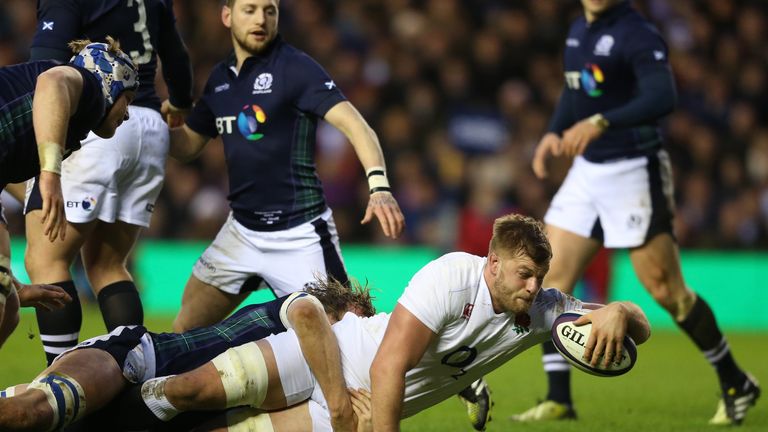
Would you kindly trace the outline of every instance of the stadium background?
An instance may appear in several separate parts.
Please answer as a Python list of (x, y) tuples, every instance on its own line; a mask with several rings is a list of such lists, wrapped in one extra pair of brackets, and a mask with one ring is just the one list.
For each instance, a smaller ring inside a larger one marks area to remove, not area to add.
[[(389, 309), (413, 272), (431, 258), (451, 249), (484, 254), (493, 217), (513, 210), (541, 218), (569, 163), (560, 159), (546, 183), (535, 180), (529, 167), (533, 150), (544, 129), (562, 86), (561, 49), (569, 21), (581, 9), (575, 0), (281, 0), (281, 32), (287, 40), (319, 60), (379, 134), (392, 184), (407, 221), (407, 233), (395, 244), (383, 238), (377, 226), (360, 226), (368, 189), (353, 150), (339, 133), (327, 126), (318, 131), (318, 168), (339, 229), (344, 257), (351, 274), (370, 281), (379, 291), (379, 307)], [(768, 312), (764, 282), (768, 275), (768, 126), (768, 2), (756, 0), (649, 0), (633, 2), (658, 26), (668, 41), (679, 94), (678, 108), (663, 124), (675, 175), (677, 211), (674, 227), (683, 251), (683, 269), (688, 282), (709, 300), (728, 333), (738, 358), (764, 382), (768, 382), (768, 368), (761, 359), (768, 351)], [(188, 166), (169, 161), (165, 187), (133, 262), (150, 318), (158, 327), (169, 328), (167, 315), (177, 308), (181, 291), (195, 258), (217, 231), (227, 214), (225, 164), (218, 140)], [(643, 349), (637, 370), (621, 381), (656, 395), (647, 401), (616, 394), (616, 385), (578, 375), (576, 399), (583, 399), (587, 393), (635, 420), (646, 407), (659, 418), (632, 430), (698, 430), (714, 408), (716, 391), (709, 367), (679, 333), (659, 334)], [(218, 0), (174, 0), (178, 24), (193, 60), (196, 94), (200, 92), (212, 66), (228, 53), (229, 33), (220, 23)], [(579, 292), (588, 297), (607, 298), (632, 298), (647, 310), (656, 329), (674, 326), (636, 282), (624, 253), (604, 253)], [(0, 0), (0, 66), (25, 61), (36, 25), (34, 0)], [(498, 405), (523, 409), (544, 390), (537, 353), (529, 352), (516, 364), (491, 377)], [(40, 369), (42, 354), (35, 338), (34, 320), (26, 312), (19, 330), (0, 355), (31, 359), (2, 374), (1, 384), (9, 384)], [(2, 197), (14, 238), (14, 271), (23, 274), (23, 220), (10, 198)], [(429, 430), (420, 423), (457, 425), (461, 414), (449, 400), (447, 406), (419, 419), (412, 430)], [(764, 402), (747, 420), (759, 429), (768, 424)], [(585, 425), (608, 431), (625, 422), (607, 417)], [(103, 331), (90, 311), (85, 335)], [(518, 394), (494, 381), (536, 389)], [(684, 405), (691, 412), (692, 426), (675, 409)], [(491, 423), (493, 430), (507, 430), (503, 421)], [(581, 416), (591, 416), (586, 402)], [(691, 361), (682, 369), (676, 364)]]

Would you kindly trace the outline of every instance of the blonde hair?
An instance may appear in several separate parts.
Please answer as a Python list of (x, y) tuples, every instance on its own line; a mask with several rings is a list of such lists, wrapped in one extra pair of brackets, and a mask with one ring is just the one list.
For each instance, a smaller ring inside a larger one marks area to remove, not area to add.
[[(93, 42), (87, 39), (77, 39), (79, 40), (74, 40), (68, 43), (68, 47), (76, 54), (83, 50), (87, 45), (93, 43)], [(108, 52), (115, 54), (119, 54), (122, 53), (119, 42), (110, 36), (106, 36), (106, 43), (108, 47)]]
[(350, 280), (348, 284), (344, 284), (329, 275), (327, 276), (316, 276), (315, 281), (305, 284), (304, 291), (316, 297), (322, 303), (326, 313), (339, 320), (348, 310), (362, 316), (371, 316), (377, 313), (373, 305), (369, 287), (367, 283), (363, 286), (357, 280)]
[(552, 254), (551, 246), (546, 236), (543, 224), (534, 218), (517, 214), (509, 214), (498, 218), (494, 222), (493, 233), (489, 248), (490, 251), (504, 257), (517, 256), (528, 256), (545, 275), (548, 270)]

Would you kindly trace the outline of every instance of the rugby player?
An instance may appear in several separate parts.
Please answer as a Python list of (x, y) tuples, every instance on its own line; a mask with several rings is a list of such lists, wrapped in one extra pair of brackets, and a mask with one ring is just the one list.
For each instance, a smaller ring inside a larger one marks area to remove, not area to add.
[[(439, 403), (522, 352), (549, 339), (553, 322), (565, 310), (584, 308), (596, 309), (580, 318), (577, 324), (592, 322), (592, 332), (586, 346), (586, 356), (594, 365), (603, 354), (606, 363), (618, 358), (623, 337), (628, 333), (639, 345), (650, 337), (650, 327), (642, 311), (629, 302), (615, 302), (606, 306), (585, 304), (555, 289), (541, 290), (542, 280), (549, 267), (551, 250), (541, 222), (519, 215), (507, 215), (496, 220), (487, 258), (463, 253), (450, 253), (429, 263), (414, 276), (391, 314), (382, 313), (368, 318), (348, 313), (332, 327), (340, 348), (343, 376), (347, 387), (371, 392), (373, 426), (376, 431), (399, 430), (399, 420)], [(184, 410), (217, 410), (244, 405), (270, 411), (248, 417), (230, 416), (228, 426), (237, 430), (333, 430), (327, 402), (316, 383), (322, 379), (305, 359), (307, 351), (291, 331), (230, 349), (205, 365), (185, 374), (148, 380), (142, 387), (147, 408), (165, 422)], [(247, 363), (247, 381), (243, 379), (241, 365)]]
[(160, 112), (162, 106), (155, 87), (155, 77), (159, 58), (162, 62), (162, 73), (170, 95), (165, 108), (175, 111), (186, 110), (192, 105), (192, 75), (188, 53), (177, 31), (171, 0), (40, 0), (38, 4), (38, 26), (30, 52), (32, 60), (52, 59), (66, 62), (72, 56), (66, 45), (72, 39), (102, 40), (108, 35), (116, 38), (138, 68), (139, 86), (125, 122), (112, 137), (103, 138), (92, 132), (82, 142), (82, 149), (63, 162), (61, 182), (65, 202), (66, 240), (51, 242), (44, 240), (39, 183), (31, 181), (25, 207), (27, 239), (26, 268), (32, 283), (49, 283), (61, 287), (75, 300), (62, 310), (37, 312), (37, 321), (48, 365), (59, 354), (77, 344), (82, 323), (82, 314), (77, 291), (69, 269), (79, 251), (91, 287), (97, 299), (108, 332), (121, 325), (139, 325), (143, 323), (143, 309), (137, 288), (125, 264), (142, 228), (148, 226), (163, 183), (169, 142), (168, 128)]
[[(66, 224), (60, 179), (63, 159), (80, 148), (82, 139), (91, 131), (102, 137), (111, 137), (127, 116), (127, 107), (134, 98), (138, 84), (136, 68), (129, 57), (120, 50), (117, 42), (109, 38), (106, 43), (91, 43), (87, 40), (75, 41), (70, 46), (75, 54), (69, 63), (63, 64), (52, 61), (39, 61), (0, 67), (0, 190), (10, 183), (19, 183), (39, 175), (41, 206), (41, 237), (46, 236), (50, 242), (65, 239)], [(0, 321), (4, 321), (6, 298), (15, 297), (10, 264), (10, 242), (0, 203)], [(16, 320), (17, 302), (12, 300), (8, 320)], [(57, 296), (64, 294), (56, 290)]]
[[(209, 361), (229, 348), (291, 330), (297, 337), (306, 356), (307, 362), (316, 373), (339, 430), (353, 430), (352, 408), (341, 374), (338, 346), (330, 328), (330, 323), (336, 322), (347, 312), (369, 317), (375, 313), (368, 290), (353, 282), (349, 286), (333, 281), (319, 280), (307, 285), (305, 290), (262, 304), (245, 306), (220, 323), (182, 333), (152, 333), (142, 326), (119, 327), (107, 335), (90, 339), (63, 353), (29, 385), (14, 386), (0, 393), (0, 408), (0, 430), (59, 430), (102, 408), (131, 384), (142, 383), (153, 377), (176, 374), (191, 370)], [(234, 367), (232, 379), (243, 379), (246, 386), (250, 378), (242, 374), (254, 367), (248, 358), (241, 364), (228, 364)]]
[[(570, 293), (592, 258), (601, 247), (627, 249), (638, 279), (645, 288), (692, 340), (717, 372), (723, 397), (711, 424), (739, 424), (760, 395), (758, 383), (738, 366), (707, 302), (688, 287), (683, 279), (678, 248), (673, 233), (673, 187), (670, 163), (658, 126), (658, 121), (673, 110), (675, 102), (675, 86), (668, 60), (667, 46), (656, 28), (639, 14), (627, 0), (581, 0), (585, 15), (572, 23), (566, 43), (564, 57), (565, 87), (546, 134), (539, 143), (533, 161), (533, 170), (540, 179), (546, 176), (546, 159), (553, 154), (575, 158), (567, 176), (554, 198), (544, 219), (554, 253), (551, 269), (544, 283)], [(527, 411), (511, 418), (518, 421), (529, 421), (576, 418), (570, 391), (570, 367), (549, 342), (544, 345), (544, 367), (550, 381), (546, 400)]]

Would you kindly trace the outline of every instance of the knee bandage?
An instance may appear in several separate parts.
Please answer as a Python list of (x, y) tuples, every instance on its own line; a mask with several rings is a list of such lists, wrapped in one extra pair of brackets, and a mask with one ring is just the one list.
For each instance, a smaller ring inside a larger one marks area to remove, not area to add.
[(213, 364), (219, 373), (226, 395), (227, 408), (245, 405), (260, 407), (266, 396), (268, 384), (268, 376), (266, 364), (261, 351), (255, 343), (251, 342), (228, 350), (213, 359)]
[(52, 373), (36, 378), (27, 388), (41, 390), (46, 396), (47, 400), (53, 411), (53, 421), (51, 426), (48, 430), (59, 430), (79, 419), (85, 411), (86, 405), (86, 399), (84, 391), (80, 384), (72, 378), (66, 375), (58, 373)]
[(243, 408), (245, 409), (228, 410), (226, 416), (227, 432), (250, 432), (254, 431), (263, 432), (274, 432), (274, 430), (269, 414), (252, 408)]

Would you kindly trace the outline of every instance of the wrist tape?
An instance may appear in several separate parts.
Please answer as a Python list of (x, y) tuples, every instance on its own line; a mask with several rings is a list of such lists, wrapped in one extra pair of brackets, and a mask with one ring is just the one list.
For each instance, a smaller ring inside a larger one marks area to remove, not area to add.
[(40, 166), (41, 171), (46, 171), (61, 175), (61, 168), (63, 157), (63, 149), (61, 145), (53, 142), (43, 142), (38, 144), (38, 150)]
[(371, 168), (366, 171), (369, 187), (369, 193), (374, 194), (372, 193), (385, 191), (387, 192), (392, 191), (386, 175), (384, 167), (377, 166)]

